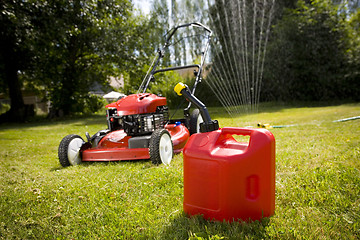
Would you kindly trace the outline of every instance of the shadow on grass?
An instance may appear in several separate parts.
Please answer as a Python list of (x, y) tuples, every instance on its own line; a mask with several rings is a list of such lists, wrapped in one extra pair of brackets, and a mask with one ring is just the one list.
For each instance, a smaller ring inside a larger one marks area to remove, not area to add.
[[(229, 114), (224, 107), (208, 107), (212, 118), (216, 119), (217, 118), (227, 116), (229, 117), (239, 117), (247, 115), (262, 113), (268, 113), (279, 112), (285, 109), (294, 108), (309, 108), (328, 107), (332, 107), (344, 105), (358, 105), (358, 103), (350, 101), (332, 101), (322, 101), (318, 102), (306, 101), (282, 102), (263, 102), (259, 103), (257, 111), (252, 112), (248, 112), (244, 110), (236, 113), (235, 107), (229, 107), (234, 109), (233, 115), (231, 116)], [(249, 108), (250, 110), (250, 105)]]
[(228, 222), (212, 221), (206, 220), (201, 216), (198, 215), (189, 217), (183, 212), (181, 212), (172, 220), (170, 224), (164, 227), (162, 234), (161, 239), (222, 239), (223, 236), (226, 239), (263, 239), (267, 238), (266, 228), (270, 222), (270, 218), (264, 218), (259, 221), (252, 221), (248, 222), (240, 221)]
[(1, 123), (0, 126), (0, 130), (21, 129), (25, 129), (31, 127), (38, 127), (51, 126), (61, 124), (67, 124), (76, 126), (87, 125), (104, 125), (104, 129), (105, 128), (107, 127), (106, 116), (104, 115), (95, 114), (93, 115), (83, 115), (85, 116), (78, 115), (52, 119), (48, 119), (45, 117), (35, 117), (24, 123), (13, 122), (11, 123)]
[[(129, 160), (109, 161), (96, 161), (82, 162), (79, 166), (83, 168), (93, 167), (100, 166), (113, 166), (121, 164), (134, 164), (143, 165), (143, 168), (147, 168), (156, 167), (156, 165), (152, 164), (150, 160), (148, 159), (145, 159), (141, 160)], [(72, 166), (62, 167), (59, 162), (59, 166), (54, 167), (50, 169), (51, 173), (53, 171), (61, 171), (66, 169), (68, 168), (75, 167), (77, 166)]]

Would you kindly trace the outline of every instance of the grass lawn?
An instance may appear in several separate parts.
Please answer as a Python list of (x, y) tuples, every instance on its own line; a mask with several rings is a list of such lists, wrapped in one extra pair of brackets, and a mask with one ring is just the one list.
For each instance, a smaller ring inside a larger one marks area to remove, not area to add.
[(85, 138), (84, 133), (87, 131), (93, 134), (106, 127), (105, 116), (101, 115), (59, 121), (4, 125), (0, 125), (0, 239), (199, 239), (360, 239), (360, 119), (351, 121), (334, 123), (333, 120), (360, 115), (360, 103), (321, 107), (290, 107), (272, 104), (261, 105), (259, 113), (229, 118), (221, 108), (209, 108), (213, 119), (218, 119), (221, 127), (230, 126), (242, 127), (247, 126), (255, 126), (259, 122), (273, 125), (298, 124), (291, 127), (270, 129), (276, 140), (276, 207), (274, 216), (259, 221), (248, 223), (229, 223), (205, 221), (200, 217), (188, 218), (183, 212), (182, 207), (183, 195), (182, 154), (176, 155), (171, 166), (154, 166), (148, 161), (136, 161), (101, 163), (86, 163), (73, 167), (61, 168), (57, 158), (57, 150), (59, 143), (64, 136), (71, 133), (78, 134)]

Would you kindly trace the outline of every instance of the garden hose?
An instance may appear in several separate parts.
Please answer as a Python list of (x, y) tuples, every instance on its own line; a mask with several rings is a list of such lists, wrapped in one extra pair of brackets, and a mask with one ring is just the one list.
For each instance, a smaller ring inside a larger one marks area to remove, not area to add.
[(354, 117), (346, 118), (333, 121), (334, 122), (343, 122), (353, 120), (360, 119), (360, 116), (356, 116)]
[(267, 123), (265, 124), (259, 123), (256, 125), (260, 128), (270, 129), (275, 128), (283, 128), (296, 126), (299, 124), (285, 125), (279, 125), (271, 126), (271, 125)]

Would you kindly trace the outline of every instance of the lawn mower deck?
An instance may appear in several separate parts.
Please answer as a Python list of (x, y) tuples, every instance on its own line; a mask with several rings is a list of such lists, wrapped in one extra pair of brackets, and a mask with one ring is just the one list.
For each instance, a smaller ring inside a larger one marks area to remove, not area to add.
[[(98, 147), (94, 148), (87, 149), (82, 151), (82, 161), (108, 161), (131, 160), (150, 159), (149, 148), (150, 141), (151, 135), (135, 137), (128, 136), (123, 130), (117, 130), (106, 135), (99, 143)], [(170, 134), (173, 145), (173, 153), (180, 153), (183, 149), (190, 135), (188, 129), (182, 124), (178, 125), (174, 124), (168, 124), (165, 128)]]

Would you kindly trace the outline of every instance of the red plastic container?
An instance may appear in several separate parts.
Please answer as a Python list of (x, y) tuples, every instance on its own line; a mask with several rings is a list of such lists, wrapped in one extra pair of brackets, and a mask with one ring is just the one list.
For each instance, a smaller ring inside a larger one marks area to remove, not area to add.
[[(275, 139), (271, 132), (265, 129), (231, 128), (223, 128), (220, 130), (204, 133), (195, 134), (191, 136), (184, 149), (184, 202), (183, 207), (185, 212), (190, 215), (202, 214), (206, 219), (213, 219), (221, 221), (256, 220), (273, 215), (275, 208)], [(249, 143), (238, 142), (231, 136), (240, 135), (250, 136)]]

